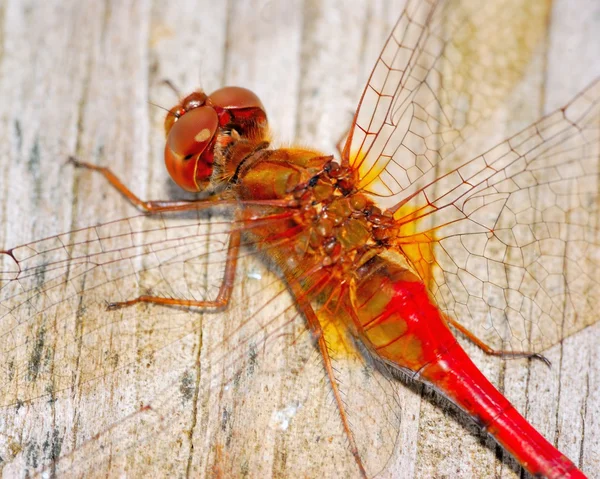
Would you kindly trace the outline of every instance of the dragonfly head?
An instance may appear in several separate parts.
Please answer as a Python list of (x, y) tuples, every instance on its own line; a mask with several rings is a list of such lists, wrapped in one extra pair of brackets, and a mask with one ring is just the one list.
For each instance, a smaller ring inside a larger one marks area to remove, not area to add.
[(259, 98), (252, 91), (239, 87), (225, 87), (207, 95), (201, 90), (191, 93), (168, 112), (164, 123), (166, 135), (165, 158), (166, 167), (173, 180), (183, 189), (194, 192), (203, 191), (213, 182), (222, 177), (223, 160), (221, 152), (232, 144), (241, 140), (253, 143), (263, 141), (267, 133), (267, 122), (265, 110)]

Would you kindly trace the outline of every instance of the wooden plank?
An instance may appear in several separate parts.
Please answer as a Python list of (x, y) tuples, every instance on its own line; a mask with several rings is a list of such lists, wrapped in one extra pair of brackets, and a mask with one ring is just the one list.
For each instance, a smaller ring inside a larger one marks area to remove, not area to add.
[[(200, 85), (210, 91), (229, 83), (253, 88), (266, 105), (276, 142), (308, 145), (329, 152), (346, 129), (365, 80), (385, 38), (401, 10), (401, 2), (238, 1), (124, 2), (101, 3), (90, 1), (22, 2), (9, 0), (0, 6), (0, 176), (0, 248), (6, 248), (78, 228), (137, 214), (97, 176), (64, 164), (70, 154), (111, 168), (142, 198), (164, 198), (178, 193), (164, 175), (162, 120), (165, 113), (147, 102), (170, 107), (178, 98), (162, 81), (168, 78), (184, 93)], [(3, 475), (21, 477), (42, 471), (66, 476), (359, 477), (327, 388), (320, 360), (298, 318), (273, 335), (235, 348), (230, 357), (222, 357), (224, 338), (239, 333), (250, 309), (259, 307), (264, 286), (276, 278), (249, 257), (240, 267), (241, 282), (228, 315), (211, 315), (143, 308), (124, 319), (104, 313), (99, 297), (97, 310), (17, 325), (0, 321), (4, 356), (19, 350), (23, 377), (1, 387), (0, 454)], [(598, 372), (600, 330), (596, 324), (547, 352), (553, 363), (552, 370), (522, 361), (502, 362), (484, 357), (470, 345), (465, 345), (481, 367), (542, 432), (592, 477), (600, 470)], [(378, 477), (518, 477), (518, 470), (470, 421), (425, 388), (399, 383), (394, 388), (402, 419), (393, 455)], [(510, 108), (519, 118), (495, 133), (501, 138), (567, 101), (598, 75), (599, 15), (594, 1), (558, 1), (554, 7), (549, 37), (524, 84), (516, 90)], [(216, 272), (206, 265), (198, 277), (214, 289)], [(3, 358), (1, 368), (7, 372), (16, 365)], [(293, 309), (277, 317), (294, 319)], [(292, 338), (295, 347), (278, 350)]]

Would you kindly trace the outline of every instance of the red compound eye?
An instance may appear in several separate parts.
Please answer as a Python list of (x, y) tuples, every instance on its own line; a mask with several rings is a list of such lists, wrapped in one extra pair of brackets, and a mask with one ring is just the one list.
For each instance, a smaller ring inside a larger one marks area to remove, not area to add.
[(218, 116), (214, 109), (208, 106), (202, 106), (188, 111), (173, 123), (168, 135), (165, 148), (165, 163), (168, 171), (173, 180), (182, 188), (188, 191), (201, 191), (209, 181), (213, 168), (213, 154), (211, 149), (206, 150), (213, 138), (218, 126)]
[(252, 108), (258, 108), (263, 111), (265, 110), (258, 96), (251, 91), (247, 89), (239, 87), (224, 87), (212, 93), (206, 100), (207, 104), (213, 105), (221, 108), (230, 110)]

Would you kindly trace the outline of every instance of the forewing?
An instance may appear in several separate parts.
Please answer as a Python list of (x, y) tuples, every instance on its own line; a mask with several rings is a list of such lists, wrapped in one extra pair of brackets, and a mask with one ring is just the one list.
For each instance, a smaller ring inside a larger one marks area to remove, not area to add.
[(523, 75), (547, 26), (549, 1), (510, 0), (495, 2), (480, 2), (472, 0), (432, 1), (415, 0), (409, 1), (386, 44), (372, 72), (361, 99), (343, 154), (343, 159), (358, 171), (361, 188), (375, 196), (377, 202), (388, 208), (399, 201), (396, 196), (454, 151), (495, 109)]
[(599, 285), (600, 248), (599, 235), (600, 82), (598, 79), (565, 107), (556, 111), (474, 159), (411, 193), (395, 213), (400, 229), (415, 228), (408, 234), (399, 234), (397, 244), (413, 259), (413, 263), (430, 285), (431, 290), (442, 309), (496, 348), (516, 350), (542, 350), (597, 320), (600, 306), (595, 293)]

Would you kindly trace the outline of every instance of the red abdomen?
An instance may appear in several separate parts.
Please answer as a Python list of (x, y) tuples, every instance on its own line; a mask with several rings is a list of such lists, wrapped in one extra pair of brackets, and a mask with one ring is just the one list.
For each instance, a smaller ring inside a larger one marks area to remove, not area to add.
[(553, 478), (581, 478), (585, 477), (570, 460), (556, 449), (523, 418), (510, 403), (482, 374), (459, 345), (443, 319), (441, 313), (432, 302), (423, 283), (410, 271), (380, 257), (375, 257), (357, 271), (351, 294), (355, 327), (364, 342), (384, 361), (395, 366), (412, 372), (415, 377), (431, 384), (465, 411), (495, 438), (500, 444), (520, 461), (529, 472), (537, 476)]

